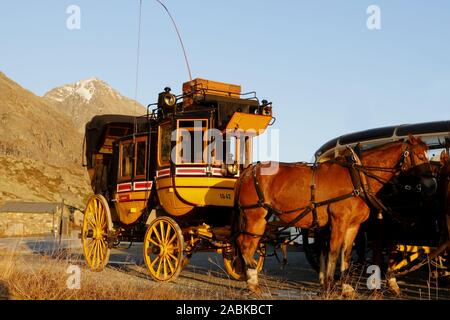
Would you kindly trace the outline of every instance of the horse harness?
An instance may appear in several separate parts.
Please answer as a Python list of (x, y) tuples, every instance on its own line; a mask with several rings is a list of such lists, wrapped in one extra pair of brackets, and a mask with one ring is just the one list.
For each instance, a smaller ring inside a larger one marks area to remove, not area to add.
[[(354, 197), (361, 197), (367, 204), (372, 206), (377, 209), (380, 214), (384, 211), (388, 213), (390, 209), (384, 206), (371, 189), (370, 185), (367, 181), (367, 177), (372, 178), (383, 184), (389, 183), (387, 181), (369, 171), (387, 171), (395, 173), (401, 169), (406, 158), (410, 155), (412, 164), (414, 167), (415, 161), (409, 150), (404, 151), (397, 165), (391, 168), (363, 166), (359, 155), (350, 147), (346, 147), (350, 150), (351, 156), (346, 158), (346, 161), (332, 160), (330, 161), (348, 168), (354, 189), (353, 191), (343, 195), (318, 202), (315, 199), (315, 174), (320, 164), (313, 163), (311, 167), (313, 172), (312, 173), (311, 194), (310, 203), (306, 206), (289, 210), (280, 210), (274, 207), (266, 201), (257, 177), (257, 168), (262, 164), (259, 162), (252, 167), (252, 174), (253, 182), (258, 198), (257, 203), (249, 205), (237, 205), (240, 212), (251, 209), (262, 208), (266, 209), (269, 213), (266, 217), (267, 221), (272, 215), (279, 216), (299, 212), (298, 216), (284, 226), (279, 232), (280, 233), (295, 225), (299, 221), (311, 213), (313, 216), (313, 221), (310, 229), (314, 230), (320, 227), (317, 212), (317, 208)], [(265, 237), (265, 234), (255, 234), (247, 231), (242, 226), (242, 220), (239, 233), (248, 235), (257, 238)], [(236, 199), (239, 199), (241, 185), (240, 183), (237, 192)], [(240, 214), (241, 220), (244, 215)]]
[[(273, 215), (277, 216), (299, 212), (298, 216), (288, 223), (280, 232), (282, 232), (295, 225), (299, 221), (311, 213), (313, 216), (313, 221), (311, 229), (315, 229), (319, 227), (319, 224), (317, 212), (317, 208), (360, 195), (360, 190), (353, 190), (352, 192), (333, 198), (322, 201), (315, 201), (315, 174), (318, 167), (317, 163), (312, 165), (313, 174), (312, 172), (311, 196), (310, 203), (306, 206), (289, 210), (280, 210), (275, 208), (266, 201), (257, 178), (257, 167), (261, 164), (258, 162), (252, 169), (252, 174), (254, 185), (258, 198), (257, 203), (250, 205), (239, 205), (238, 208), (241, 212), (246, 210), (259, 208), (263, 208), (267, 210), (269, 214), (266, 218), (268, 219)], [(248, 232), (243, 227), (239, 232), (257, 238), (263, 237), (264, 234), (261, 235)], [(239, 195), (241, 185), (239, 185), (239, 189), (237, 195), (237, 200)], [(239, 217), (243, 217), (242, 213)]]

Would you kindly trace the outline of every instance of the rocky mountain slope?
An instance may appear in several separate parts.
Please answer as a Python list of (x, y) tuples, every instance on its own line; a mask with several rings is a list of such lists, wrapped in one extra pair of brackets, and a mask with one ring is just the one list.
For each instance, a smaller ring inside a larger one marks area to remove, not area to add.
[(91, 79), (50, 90), (44, 97), (40, 97), (27, 90), (0, 72), (0, 203), (9, 200), (40, 201), (63, 201), (78, 208), (83, 208), (91, 190), (87, 172), (82, 166), (82, 152), (85, 123), (97, 114), (113, 113), (126, 114), (145, 114), (145, 108), (133, 101), (121, 95), (101, 80)]
[(0, 154), (33, 159), (56, 165), (74, 165), (80, 161), (82, 136), (73, 126), (70, 120), (56, 109), (51, 103), (23, 88), (0, 72)]
[(103, 81), (95, 78), (85, 80), (55, 88), (45, 94), (43, 97), (52, 103), (62, 112), (71, 118), (73, 123), (80, 133), (84, 133), (85, 125), (94, 115), (103, 114), (115, 114), (142, 115), (146, 113), (145, 107), (135, 101), (123, 96)]

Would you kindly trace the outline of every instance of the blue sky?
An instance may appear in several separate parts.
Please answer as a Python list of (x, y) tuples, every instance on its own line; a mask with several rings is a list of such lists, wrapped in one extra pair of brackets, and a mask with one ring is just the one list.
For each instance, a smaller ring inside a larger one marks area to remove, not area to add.
[[(450, 119), (450, 2), (446, 1), (354, 0), (328, 1), (299, 1), (251, 0), (245, 1), (165, 0), (180, 29), (187, 51), (193, 76), (240, 84), (244, 91), (257, 91), (259, 97), (272, 101), (277, 119), (275, 127), (280, 129), (280, 159), (284, 161), (308, 161), (318, 147), (333, 137), (346, 133), (386, 125)], [(104, 80), (125, 95), (134, 98), (138, 15), (138, 0), (71, 0), (11, 1), (1, 0), (0, 5), (0, 69), (14, 80), (39, 95), (56, 86), (95, 76)], [(177, 94), (188, 76), (179, 44), (171, 22), (161, 6), (153, 0), (144, 0), (138, 100), (145, 105), (155, 101), (158, 92), (168, 84)], [(378, 5), (381, 10), (381, 30), (370, 31), (366, 26), (367, 6)], [(66, 27), (68, 5), (78, 5), (81, 9), (81, 30), (70, 31)]]

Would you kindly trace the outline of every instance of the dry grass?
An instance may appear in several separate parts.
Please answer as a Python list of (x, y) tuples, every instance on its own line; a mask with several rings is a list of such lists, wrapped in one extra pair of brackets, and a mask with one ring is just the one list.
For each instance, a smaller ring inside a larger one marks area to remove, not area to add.
[[(342, 296), (342, 287), (338, 284), (327, 293), (322, 293), (317, 282), (300, 280), (292, 281), (288, 277), (263, 273), (260, 277), (260, 284), (264, 293), (260, 296), (249, 296), (244, 283), (229, 279), (219, 263), (211, 258), (209, 262), (215, 271), (205, 268), (188, 267), (175, 282), (158, 283), (151, 280), (145, 266), (131, 262), (124, 264), (109, 265), (103, 272), (91, 272), (86, 266), (79, 252), (62, 251), (51, 253), (22, 254), (17, 251), (1, 251), (0, 256), (0, 299), (57, 300), (184, 300), (274, 299), (331, 300), (354, 299), (371, 300), (398, 299), (388, 292), (384, 282), (381, 290), (375, 291), (368, 290), (366, 286), (367, 275), (364, 268), (352, 267), (344, 280), (356, 290), (357, 294), (350, 296)], [(437, 287), (433, 288), (432, 281), (428, 280), (428, 286), (409, 286), (403, 299), (449, 299), (449, 292)], [(66, 282), (71, 274), (67, 273), (68, 267), (75, 265), (81, 269), (81, 289), (68, 289)], [(431, 294), (434, 288), (436, 292), (436, 297)], [(35, 248), (34, 252), (41, 251)]]
[[(126, 271), (119, 268), (107, 268), (102, 272), (92, 272), (87, 269), (82, 261), (70, 259), (64, 254), (50, 256), (42, 255), (22, 255), (11, 252), (1, 252), (0, 257), (0, 299), (51, 300), (178, 300), (236, 299), (241, 297), (224, 288), (224, 292), (217, 296), (217, 289), (213, 292), (212, 288), (197, 288), (190, 286), (185, 286), (175, 283), (167, 283), (163, 284), (157, 283), (147, 278), (142, 274), (135, 276), (127, 267)], [(81, 284), (80, 289), (68, 289), (66, 282), (70, 275), (67, 271), (70, 265), (78, 265), (81, 269)]]

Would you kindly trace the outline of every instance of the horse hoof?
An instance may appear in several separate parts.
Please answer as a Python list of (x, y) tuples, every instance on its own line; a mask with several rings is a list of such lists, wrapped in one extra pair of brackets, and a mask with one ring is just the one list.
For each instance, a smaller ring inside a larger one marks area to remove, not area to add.
[(394, 278), (390, 278), (388, 281), (388, 285), (389, 289), (393, 294), (397, 296), (397, 297), (401, 295), (401, 290), (397, 283), (396, 279)]
[(342, 296), (346, 298), (354, 298), (356, 295), (356, 293), (354, 289), (351, 285), (345, 284), (343, 284), (342, 287)]
[(248, 284), (248, 289), (249, 289), (251, 293), (259, 295), (262, 291), (259, 285), (255, 284)]

